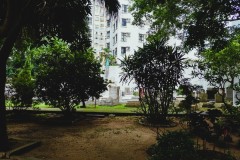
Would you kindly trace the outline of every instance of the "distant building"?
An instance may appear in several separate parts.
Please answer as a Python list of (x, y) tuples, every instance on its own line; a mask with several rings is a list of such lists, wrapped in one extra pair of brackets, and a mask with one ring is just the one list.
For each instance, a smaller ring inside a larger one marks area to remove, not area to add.
[[(92, 16), (88, 17), (91, 39), (93, 48), (96, 53), (96, 57), (99, 57), (103, 53), (105, 48), (109, 49), (111, 54), (115, 56), (117, 61), (117, 66), (109, 66), (105, 64), (107, 63), (102, 63), (105, 74), (103, 77), (113, 82), (111, 85), (120, 86), (120, 98), (126, 95), (132, 95), (134, 90), (136, 86), (133, 82), (129, 84), (123, 84), (120, 82), (120, 78), (121, 68), (118, 66), (121, 64), (121, 60), (126, 56), (132, 55), (139, 47), (143, 47), (143, 45), (146, 41), (147, 33), (149, 29), (149, 26), (144, 26), (140, 27), (132, 25), (133, 17), (129, 11), (129, 7), (131, 4), (131, 0), (119, 0), (120, 6), (118, 14), (116, 16), (112, 16), (107, 13), (104, 5), (100, 4), (96, 1), (92, 0)], [(108, 96), (107, 92), (102, 96)]]

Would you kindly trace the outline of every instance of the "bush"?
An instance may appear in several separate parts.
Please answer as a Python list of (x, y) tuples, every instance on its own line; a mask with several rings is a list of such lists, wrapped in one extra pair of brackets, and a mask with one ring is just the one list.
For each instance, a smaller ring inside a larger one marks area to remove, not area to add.
[(181, 131), (176, 131), (172, 132), (168, 132), (160, 136), (156, 145), (155, 146), (151, 146), (151, 151), (148, 152), (152, 154), (151, 160), (160, 160), (158, 159), (165, 160), (191, 160), (195, 159), (196, 160), (198, 158), (197, 154), (197, 150), (195, 149), (193, 140), (190, 137), (188, 133)]
[(31, 73), (31, 69), (30, 64), (26, 61), (24, 68), (20, 69), (20, 71), (12, 80), (12, 86), (14, 91), (12, 96), (11, 99), (14, 106), (14, 109), (25, 109), (32, 106), (33, 101), (35, 84), (35, 80), (32, 79)]

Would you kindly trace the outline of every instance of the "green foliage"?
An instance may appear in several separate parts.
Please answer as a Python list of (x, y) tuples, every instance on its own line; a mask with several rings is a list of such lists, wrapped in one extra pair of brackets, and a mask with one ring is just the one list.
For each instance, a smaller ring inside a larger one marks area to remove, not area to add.
[[(152, 123), (166, 120), (166, 115), (168, 112), (169, 105), (171, 105), (173, 97), (173, 92), (180, 79), (182, 75), (183, 65), (183, 54), (176, 49), (165, 45), (166, 40), (161, 40), (153, 42), (146, 45), (142, 48), (135, 52), (133, 56), (127, 57), (123, 60), (121, 66), (123, 71), (121, 79), (122, 82), (126, 82), (130, 81), (134, 79), (136, 83), (138, 88), (141, 89), (140, 100), (141, 104), (141, 108), (144, 114), (145, 114), (149, 121), (152, 121)], [(141, 95), (144, 94), (144, 96)]]
[(50, 39), (45, 39), (48, 41), (47, 45), (44, 45), (36, 49), (36, 52), (39, 52), (38, 64), (39, 64), (38, 70), (36, 78), (37, 89), (36, 90), (38, 97), (42, 99), (45, 103), (59, 108), (68, 114), (75, 110), (75, 107), (81, 102), (83, 102), (91, 97), (99, 98), (101, 93), (106, 90), (106, 83), (100, 75), (101, 73), (100, 64), (94, 58), (93, 52), (91, 48), (85, 52), (71, 52), (69, 44), (60, 39), (56, 38), (52, 38)]
[(186, 109), (187, 113), (190, 113), (191, 112), (191, 108), (193, 104), (195, 104), (199, 102), (199, 100), (192, 95), (193, 93), (193, 91), (200, 92), (200, 91), (203, 87), (202, 86), (194, 85), (191, 84), (188, 79), (183, 79), (181, 82), (180, 86), (179, 86), (178, 90), (182, 92), (182, 94), (186, 96), (184, 100), (181, 101), (180, 106), (180, 107), (185, 108), (185, 111)]
[(101, 52), (100, 57), (100, 62), (102, 62), (104, 63), (105, 66), (108, 60), (109, 66), (112, 66), (117, 65), (116, 56), (115, 56), (110, 53), (111, 51), (107, 48), (102, 49), (105, 51), (103, 52)]
[(134, 19), (133, 23), (137, 25), (151, 24), (151, 31), (152, 35), (149, 36), (149, 40), (156, 39), (163, 37), (182, 35), (180, 37), (184, 42), (185, 47), (189, 48), (198, 47), (203, 47), (206, 45), (206, 41), (210, 41), (212, 45), (216, 48), (220, 48), (226, 44), (227, 40), (223, 38), (227, 35), (230, 27), (226, 26), (228, 21), (234, 21), (239, 19), (239, 8), (240, 4), (238, 0), (231, 0), (233, 1), (225, 0), (220, 1), (218, 0), (212, 1), (204, 0), (200, 1), (194, 0), (173, 0), (169, 1), (163, 0), (150, 0), (146, 1), (142, 0), (134, 0), (131, 9)]
[[(207, 80), (210, 84), (211, 85), (219, 89), (223, 89), (228, 87), (233, 89), (234, 90), (238, 91), (239, 87), (239, 84), (234, 82), (237, 81), (238, 83), (237, 77), (239, 76), (240, 72), (240, 43), (239, 38), (240, 40), (240, 34), (236, 34), (232, 39), (230, 39), (228, 44), (224, 49), (217, 51), (213, 49), (208, 49), (201, 53), (202, 57), (198, 60), (196, 61), (196, 65), (194, 66), (194, 70), (193, 75), (196, 76), (201, 77)], [(223, 96), (223, 100), (225, 100), (225, 94), (220, 94)]]
[[(0, 0), (1, 7), (0, 18), (0, 25), (5, 28), (5, 24), (10, 25), (18, 25), (19, 21), (20, 21), (22, 28), (22, 36), (19, 41), (23, 41), (26, 37), (30, 37), (32, 39), (40, 41), (43, 36), (57, 36), (72, 44), (71, 48), (78, 49), (82, 49), (90, 47), (90, 42), (88, 34), (88, 29), (87, 16), (91, 14), (91, 6), (92, 4), (90, 0), (85, 0), (77, 1), (79, 0), (67, 1), (59, 1), (51, 0), (44, 2), (40, 0), (30, 1), (19, 1), (8, 3), (4, 0)], [(109, 14), (115, 14), (120, 6), (117, 0), (98, 0), (98, 2), (104, 4)], [(6, 15), (9, 11), (12, 16)], [(1, 5), (5, 3), (5, 5)]]
[(169, 132), (165, 133), (159, 137), (157, 143), (153, 149), (152, 147), (153, 152), (152, 150), (153, 156), (149, 159), (154, 160), (160, 160), (158, 159), (167, 160), (188, 160), (199, 159), (197, 153), (196, 148), (195, 150), (193, 139), (192, 141), (188, 133), (181, 131), (172, 131), (174, 132)]
[(28, 56), (23, 67), (18, 69), (18, 73), (16, 73), (13, 77), (11, 81), (12, 83), (12, 88), (14, 91), (14, 93), (11, 98), (13, 104), (15, 109), (22, 109), (27, 108), (32, 106), (32, 98), (34, 97), (34, 93), (35, 81), (32, 76), (31, 74), (32, 68), (31, 60), (30, 56)]
[[(46, 1), (38, 0), (16, 1), (0, 0), (0, 66), (0, 103), (2, 110), (0, 113), (0, 133), (1, 131), (0, 140), (0, 150), (7, 150), (9, 147), (7, 132), (5, 110), (5, 99), (4, 94), (6, 78), (6, 62), (9, 57), (14, 45), (17, 40), (22, 41), (26, 39), (26, 37), (33, 40), (37, 43), (39, 43), (40, 39), (45, 36), (57, 36), (72, 44), (72, 48), (77, 50), (81, 49), (82, 50), (90, 47), (89, 32), (87, 20), (87, 16), (91, 14), (91, 0), (84, 0), (60, 1), (50, 0)], [(102, 3), (110, 14), (115, 14), (120, 6), (117, 0), (99, 0), (98, 2)]]

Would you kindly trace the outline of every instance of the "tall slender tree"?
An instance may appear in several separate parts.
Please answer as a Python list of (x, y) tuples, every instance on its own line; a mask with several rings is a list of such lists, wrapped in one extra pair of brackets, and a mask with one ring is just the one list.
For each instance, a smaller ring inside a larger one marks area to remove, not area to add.
[(160, 122), (165, 123), (168, 112), (169, 106), (171, 105), (173, 98), (173, 92), (175, 88), (179, 83), (182, 76), (183, 66), (183, 56), (184, 54), (177, 49), (166, 45), (166, 40), (165, 39), (161, 40), (157, 40), (146, 45), (142, 48), (135, 52), (133, 56), (127, 57), (123, 60), (121, 66), (123, 71), (121, 79), (122, 82), (128, 82), (132, 80), (135, 80), (137, 87), (143, 91), (144, 96), (140, 96), (139, 100), (141, 104), (141, 110), (145, 115), (148, 121), (152, 123), (158, 123)]
[[(21, 40), (27, 37), (31, 37), (33, 39), (37, 42), (44, 36), (53, 36), (57, 35), (61, 38), (73, 44), (73, 49), (83, 49), (89, 46), (90, 42), (88, 38), (88, 34), (87, 17), (91, 12), (91, 0), (73, 0), (69, 1), (61, 0), (20, 0), (0, 0), (0, 150), (8, 149), (8, 141), (6, 121), (6, 112), (4, 92), (5, 88), (6, 78), (6, 66), (8, 58), (14, 45), (17, 40)], [(106, 7), (110, 14), (117, 13), (119, 6), (118, 0), (99, 0), (100, 3), (104, 3)]]

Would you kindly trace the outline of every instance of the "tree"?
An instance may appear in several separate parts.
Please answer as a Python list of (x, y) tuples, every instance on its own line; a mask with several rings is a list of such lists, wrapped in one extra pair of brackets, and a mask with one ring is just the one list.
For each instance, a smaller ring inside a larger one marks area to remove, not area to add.
[(188, 114), (191, 112), (191, 108), (193, 104), (195, 104), (199, 102), (197, 98), (196, 98), (192, 95), (193, 93), (193, 91), (199, 92), (204, 88), (201, 86), (197, 85), (193, 85), (188, 81), (190, 80), (186, 78), (181, 80), (180, 85), (178, 89), (178, 92), (181, 92), (181, 95), (185, 95), (187, 97), (179, 103), (183, 105), (183, 106), (186, 110)]
[(41, 53), (37, 61), (39, 66), (37, 73), (36, 80), (36, 87), (37, 96), (43, 100), (46, 103), (54, 107), (60, 108), (63, 112), (68, 118), (78, 105), (82, 102), (85, 104), (84, 102), (91, 97), (99, 98), (100, 94), (108, 88), (106, 88), (107, 84), (103, 81), (105, 80), (100, 76), (101, 72), (101, 67), (100, 63), (96, 60), (94, 58), (93, 50), (88, 50), (85, 52), (71, 52), (70, 47), (67, 43), (60, 39), (56, 38), (51, 38), (46, 45), (40, 46), (42, 47), (35, 49)]
[(194, 67), (194, 71), (193, 75), (202, 78), (206, 79), (210, 84), (211, 85), (219, 89), (219, 90), (223, 90), (222, 95), (222, 99), (225, 105), (227, 105), (225, 101), (225, 94), (224, 90), (228, 87), (238, 91), (238, 86), (240, 85), (235, 82), (239, 82), (240, 68), (240, 34), (235, 35), (231, 40), (230, 38), (228, 45), (223, 49), (219, 51), (212, 49), (211, 48), (206, 50), (201, 53), (201, 57), (200, 59), (196, 61), (196, 65)]
[[(6, 66), (8, 58), (14, 45), (17, 40), (22, 41), (27, 37), (34, 40), (37, 44), (43, 36), (53, 36), (57, 35), (61, 38), (73, 44), (72, 47), (76, 49), (82, 49), (90, 47), (90, 42), (88, 37), (87, 17), (90, 13), (91, 0), (75, 0), (71, 1), (55, 0), (43, 1), (45, 0), (25, 0), (21, 1), (15, 0), (0, 0), (0, 150), (4, 150), (8, 148), (9, 143), (8, 142), (7, 130), (6, 121), (6, 111), (4, 94), (6, 79)], [(117, 13), (119, 6), (118, 0), (98, 0), (104, 3), (109, 13)]]
[(105, 48), (104, 48), (102, 53), (101, 51), (100, 59), (101, 63), (102, 61), (104, 65), (107, 66), (112, 66), (117, 64), (116, 59), (116, 57), (109, 52), (111, 52), (109, 48)]
[(239, 0), (211, 0), (213, 1), (205, 0), (180, 0), (150, 0), (146, 1), (142, 0), (134, 0), (131, 10), (133, 12), (134, 20), (134, 24), (138, 25), (142, 25), (147, 23), (151, 23), (151, 29), (150, 34), (155, 33), (148, 38), (157, 37), (175, 36), (179, 35), (184, 42), (185, 47), (189, 49), (196, 47), (202, 48), (206, 46), (207, 41), (216, 48), (221, 48), (225, 46), (227, 41), (225, 38), (230, 28), (228, 25), (228, 22), (235, 21), (240, 19), (240, 4)]
[(137, 85), (137, 87), (143, 91), (144, 96), (140, 96), (139, 100), (140, 100), (142, 110), (148, 120), (153, 123), (166, 122), (166, 118), (168, 111), (168, 109), (173, 99), (173, 92), (176, 86), (179, 82), (182, 76), (183, 64), (183, 54), (177, 49), (165, 45), (167, 40), (157, 40), (148, 44), (136, 51), (133, 56), (126, 57), (123, 61), (121, 65), (123, 72), (121, 79), (122, 82), (126, 82), (130, 81), (134, 79)]
[(13, 88), (14, 92), (11, 99), (14, 105), (14, 108), (20, 109), (24, 109), (32, 106), (32, 100), (34, 96), (35, 81), (32, 76), (31, 71), (32, 73), (32, 66), (30, 57), (28, 57), (23, 67), (19, 69), (18, 70), (17, 74), (15, 74), (11, 80), (12, 86), (12, 90)]

